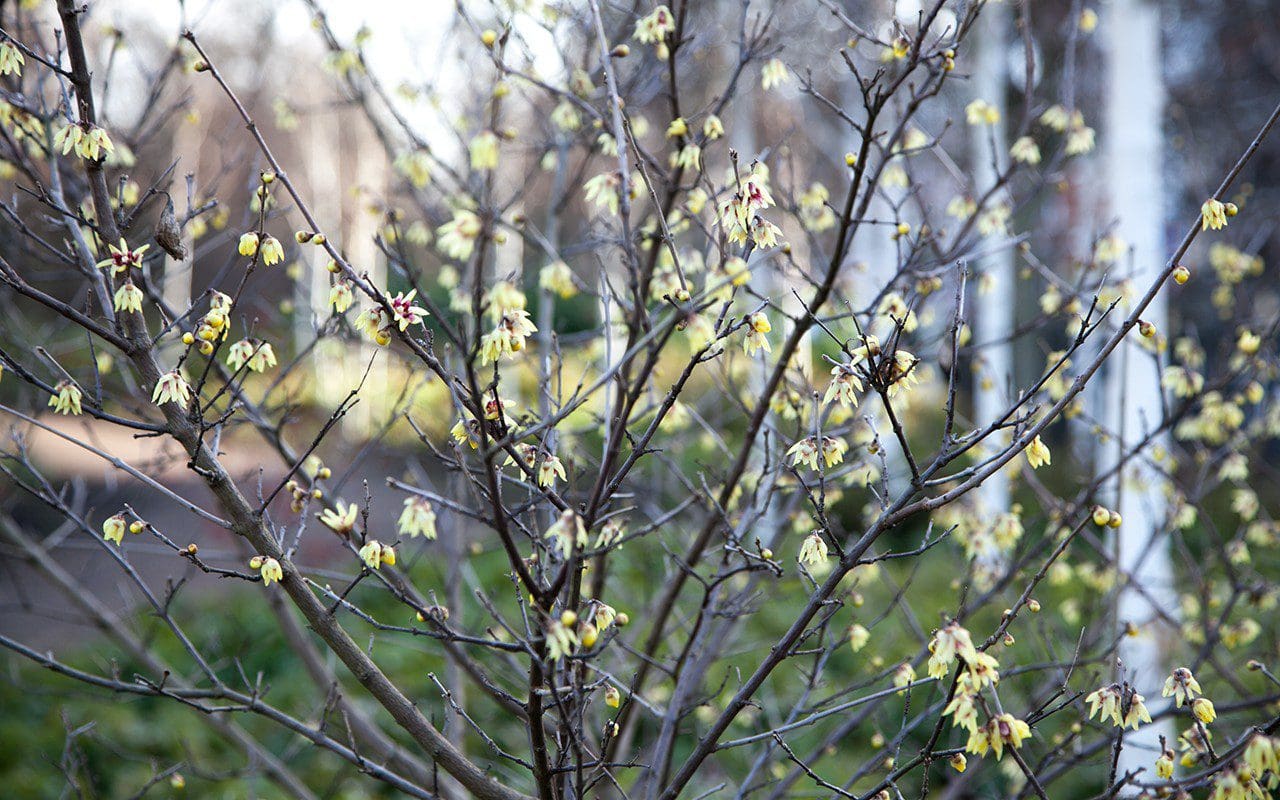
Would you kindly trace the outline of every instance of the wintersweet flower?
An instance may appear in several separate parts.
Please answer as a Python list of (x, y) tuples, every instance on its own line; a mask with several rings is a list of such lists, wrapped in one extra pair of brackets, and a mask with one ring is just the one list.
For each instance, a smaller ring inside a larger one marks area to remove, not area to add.
[(567, 264), (563, 261), (556, 261), (543, 267), (539, 274), (539, 285), (542, 289), (553, 292), (563, 299), (571, 298), (578, 293), (578, 289), (573, 279), (573, 273)]
[(354, 303), (354, 294), (349, 283), (345, 280), (340, 280), (331, 287), (328, 301), (334, 312), (340, 314), (345, 313)]
[(384, 545), (375, 540), (369, 540), (359, 550), (359, 556), (366, 566), (371, 569), (378, 570), (383, 564), (394, 565), (396, 558), (394, 548), (389, 545)]
[(579, 644), (578, 639), (570, 627), (564, 624), (559, 620), (552, 620), (548, 627), (546, 636), (547, 646), (547, 656), (552, 661), (557, 661), (565, 656), (570, 655), (575, 647)]
[(1093, 719), (1096, 715), (1100, 721), (1110, 720), (1115, 727), (1122, 727), (1122, 719), (1121, 712), (1122, 698), (1119, 686), (1115, 684), (1098, 689), (1086, 696), (1085, 701), (1089, 708), (1088, 719)]
[(1036, 469), (1041, 466), (1051, 464), (1051, 453), (1049, 448), (1042, 442), (1041, 438), (1038, 434), (1028, 446), (1026, 450), (1026, 458), (1029, 465), (1032, 469)]
[(950, 665), (958, 656), (967, 662), (977, 659), (977, 651), (972, 642), (969, 632), (954, 620), (937, 631), (930, 642), (929, 677), (940, 679), (946, 676)]
[(752, 356), (759, 351), (763, 349), (766, 353), (771, 352), (771, 347), (766, 334), (771, 331), (771, 324), (764, 313), (756, 312), (748, 318), (747, 332), (744, 342), (744, 350), (748, 356)]
[(262, 241), (260, 248), (261, 257), (264, 265), (271, 266), (280, 263), (284, 260), (284, 250), (282, 245), (275, 237), (268, 235)]
[(638, 20), (633, 37), (638, 41), (645, 44), (662, 43), (669, 35), (675, 31), (675, 19), (672, 13), (666, 5), (659, 5), (648, 15)]
[(544, 534), (544, 538), (551, 540), (551, 551), (558, 553), (561, 559), (568, 560), (574, 545), (580, 548), (586, 547), (588, 543), (588, 538), (583, 519), (570, 509), (565, 509)]
[(1130, 695), (1130, 704), (1128, 709), (1125, 713), (1123, 727), (1130, 727), (1136, 731), (1142, 722), (1150, 723), (1152, 719), (1147, 708), (1145, 707), (1144, 696), (1135, 692)]
[(711, 114), (704, 120), (703, 127), (703, 135), (708, 140), (715, 140), (721, 138), (724, 134), (724, 127), (720, 118), (716, 114)]
[(1172, 777), (1174, 768), (1174, 752), (1166, 747), (1155, 763), (1155, 768), (1157, 776), (1162, 779), (1167, 780)]
[(163, 375), (158, 379), (153, 391), (153, 403), (160, 406), (173, 402), (183, 407), (189, 405), (191, 394), (191, 388), (179, 371), (176, 369)]
[(11, 75), (21, 76), (23, 64), (25, 63), (25, 58), (19, 49), (8, 42), (4, 42), (0, 47), (0, 76), (7, 75)]
[(1201, 687), (1190, 670), (1184, 667), (1180, 667), (1173, 670), (1163, 686), (1162, 697), (1174, 696), (1176, 706), (1181, 707), (1184, 703), (1194, 699), (1201, 694)]
[[(870, 632), (861, 624), (855, 623), (850, 626), (848, 633), (848, 638), (851, 650), (856, 653), (862, 650), (870, 640)], [(826, 561), (824, 557), (821, 561)]]
[(400, 534), (411, 538), (421, 535), (430, 540), (437, 539), (436, 515), (432, 504), (423, 498), (417, 497), (408, 497), (404, 502), (404, 507), (398, 520), (397, 527)]
[(952, 726), (966, 729), (972, 732), (978, 729), (978, 710), (975, 693), (965, 684), (963, 688), (958, 687), (950, 702), (942, 712), (943, 716), (952, 716)]
[(322, 511), (319, 517), (320, 521), (336, 533), (346, 536), (354, 530), (357, 516), (359, 510), (356, 504), (347, 504), (339, 500), (333, 508), (327, 508)]
[(413, 305), (417, 290), (413, 289), (406, 293), (399, 293), (389, 301), (396, 321), (400, 330), (404, 331), (410, 324), (421, 324), (424, 317), (428, 315), (428, 311), (424, 308)]
[(143, 292), (135, 286), (131, 280), (127, 280), (114, 292), (114, 307), (117, 312), (142, 312)]
[(1197, 720), (1204, 724), (1212, 723), (1216, 717), (1216, 711), (1213, 704), (1208, 698), (1203, 697), (1199, 697), (1191, 702), (1191, 710)]
[(65, 415), (80, 415), (82, 411), (81, 401), (82, 391), (74, 381), (68, 380), (62, 380), (55, 387), (55, 392), (48, 401), (48, 406), (54, 408), (54, 413)]
[(259, 235), (255, 232), (245, 232), (240, 238), (238, 244), (238, 252), (241, 256), (248, 257), (253, 257), (258, 253), (260, 242)]
[(761, 86), (763, 90), (768, 91), (773, 88), (784, 84), (789, 81), (790, 77), (788, 69), (780, 59), (775, 57), (766, 62), (761, 69)]
[(599, 208), (606, 208), (612, 216), (618, 214), (620, 205), (619, 192), (621, 180), (617, 172), (600, 174), (588, 180), (584, 185), (584, 196), (587, 201), (593, 203)]
[(858, 406), (857, 392), (862, 392), (864, 388), (862, 383), (858, 376), (851, 368), (844, 365), (837, 365), (831, 370), (832, 378), (823, 399), (823, 404), (828, 404), (835, 398), (842, 407), (854, 407)]
[(1051, 106), (1040, 116), (1039, 121), (1044, 125), (1055, 131), (1060, 133), (1065, 131), (1070, 119), (1070, 114), (1063, 106), (1055, 104)]
[(1041, 159), (1041, 153), (1039, 148), (1035, 141), (1029, 136), (1023, 136), (1016, 140), (1010, 149), (1010, 154), (1014, 160), (1023, 163), (1034, 166), (1040, 163)]
[(498, 136), (492, 131), (483, 131), (472, 139), (469, 145), (470, 164), (473, 170), (484, 171), (496, 169), (499, 155), (498, 146)]
[(1203, 203), (1201, 208), (1202, 224), (1202, 230), (1210, 229), (1219, 230), (1227, 225), (1227, 205), (1215, 198), (1210, 198)]
[(464, 260), (470, 257), (476, 241), (482, 232), (483, 225), (479, 216), (469, 210), (459, 210), (454, 212), (453, 220), (436, 228), (438, 236), (437, 243), (439, 248), (447, 257), (458, 260)]
[(283, 576), (283, 570), (278, 560), (273, 557), (254, 556), (250, 560), (249, 565), (251, 569), (258, 570), (263, 583), (264, 587), (268, 587), (274, 582), (279, 582)]
[(149, 250), (151, 244), (146, 244), (134, 250), (129, 249), (125, 239), (121, 238), (118, 248), (115, 244), (109, 245), (109, 257), (96, 263), (97, 268), (111, 268), (114, 274), (125, 272), (131, 267), (140, 267), (143, 255)]
[(544, 487), (554, 487), (557, 477), (561, 480), (566, 480), (566, 472), (562, 462), (556, 455), (547, 455), (543, 460), (537, 471), (537, 481), (539, 486)]
[(1020, 749), (1023, 741), (1032, 735), (1030, 728), (1025, 721), (1014, 718), (1011, 714), (1003, 713), (993, 718), (988, 724), (988, 741), (998, 760), (1002, 757), (1005, 745), (1013, 749)]
[(368, 338), (383, 346), (390, 342), (390, 323), (381, 307), (376, 306), (364, 310), (358, 316), (353, 326)]
[(106, 519), (103, 523), (102, 527), (104, 540), (108, 542), (113, 542), (118, 545), (122, 544), (123, 536), (127, 526), (125, 518), (123, 514), (116, 514)]
[(526, 338), (537, 330), (526, 311), (520, 310), (513, 310), (502, 316), (494, 330), (482, 337), (481, 344), (481, 354), (482, 364), (487, 364), (497, 360), (503, 355), (512, 355), (525, 349)]
[(803, 541), (798, 554), (798, 561), (810, 569), (825, 563), (828, 557), (828, 545), (819, 534), (815, 532), (806, 537)]

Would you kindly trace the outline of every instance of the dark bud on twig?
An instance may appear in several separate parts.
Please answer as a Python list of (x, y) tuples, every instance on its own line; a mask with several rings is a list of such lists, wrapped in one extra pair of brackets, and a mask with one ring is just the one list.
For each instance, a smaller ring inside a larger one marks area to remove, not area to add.
[(169, 198), (159, 218), (154, 235), (155, 240), (159, 246), (175, 259), (180, 261), (186, 258), (187, 252), (181, 241), (181, 230), (175, 215), (173, 202)]

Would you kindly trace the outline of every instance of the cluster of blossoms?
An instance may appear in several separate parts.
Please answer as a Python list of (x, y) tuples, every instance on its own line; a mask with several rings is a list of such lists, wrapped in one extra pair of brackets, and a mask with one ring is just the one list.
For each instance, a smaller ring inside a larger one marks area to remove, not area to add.
[(487, 364), (497, 360), (504, 355), (510, 356), (524, 350), (527, 338), (538, 330), (525, 309), (527, 302), (526, 295), (509, 282), (501, 281), (493, 286), (484, 298), (486, 311), (495, 324), (494, 328), (481, 338), (481, 362)]
[(261, 374), (268, 368), (276, 366), (277, 360), (272, 347), (270, 343), (260, 340), (246, 338), (235, 343), (228, 349), (227, 364), (233, 369), (238, 371), (247, 364), (250, 370)]
[(401, 292), (388, 299), (387, 303), (391, 309), (390, 316), (382, 306), (373, 306), (362, 311), (357, 317), (353, 327), (380, 346), (385, 346), (391, 342), (393, 327), (405, 332), (410, 324), (421, 324), (428, 313), (426, 309), (413, 304), (417, 289)]
[(72, 379), (65, 379), (56, 384), (54, 393), (49, 397), (48, 406), (54, 409), (54, 413), (65, 415), (80, 415), (82, 411), (82, 390)]
[(517, 453), (527, 469), (535, 474), (538, 486), (545, 488), (554, 487), (557, 479), (566, 480), (566, 470), (558, 456), (549, 453), (544, 455), (539, 463), (539, 448), (533, 445), (521, 443), (516, 446)]
[(651, 13), (637, 21), (633, 38), (644, 44), (654, 44), (656, 57), (664, 61), (671, 55), (667, 40), (676, 31), (676, 22), (673, 14), (666, 5), (659, 5)]
[(96, 161), (113, 152), (115, 148), (106, 130), (96, 125), (88, 126), (78, 123), (67, 123), (56, 133), (53, 146), (65, 155), (74, 150), (79, 157), (91, 161)]
[(260, 255), (263, 265), (272, 266), (282, 262), (285, 256), (283, 246), (280, 241), (273, 236), (267, 235), (260, 237), (257, 232), (250, 231), (241, 235), (238, 244), (238, 253), (243, 256), (251, 258)]
[[(599, 635), (614, 626), (625, 626), (628, 622), (627, 615), (598, 600), (591, 600), (582, 616), (570, 609), (563, 611), (559, 617), (549, 620), (546, 626), (547, 658), (553, 662), (571, 654), (577, 647), (593, 648), (599, 640)], [(610, 686), (605, 689), (605, 703), (615, 709), (620, 703), (620, 694), (616, 687)]]
[(757, 213), (773, 206), (774, 201), (769, 189), (769, 173), (767, 167), (757, 161), (748, 174), (739, 181), (736, 190), (719, 205), (719, 222), (729, 242), (744, 246), (750, 239), (758, 248), (770, 248), (778, 246), (781, 231)]
[(207, 356), (213, 353), (214, 342), (228, 338), (230, 330), (230, 319), (233, 303), (232, 297), (213, 289), (210, 296), (210, 309), (201, 319), (194, 332), (185, 333), (182, 338), (183, 343), (188, 345), (197, 344), (200, 353)]
[(1141, 723), (1152, 721), (1144, 702), (1144, 697), (1135, 691), (1128, 691), (1128, 704), (1125, 703), (1125, 693), (1120, 684), (1115, 683), (1098, 689), (1086, 696), (1085, 701), (1089, 707), (1088, 718), (1098, 717), (1099, 721), (1111, 720), (1114, 727), (1138, 729)]
[(943, 716), (951, 716), (953, 724), (970, 732), (965, 751), (983, 756), (989, 750), (994, 752), (998, 761), (1007, 747), (1017, 749), (1032, 734), (1027, 723), (1007, 713), (991, 715), (986, 724), (979, 724), (980, 696), (983, 689), (999, 682), (998, 661), (990, 654), (980, 651), (974, 646), (969, 632), (953, 620), (935, 633), (929, 647), (928, 676), (935, 679), (944, 678), (958, 658), (962, 668), (957, 677), (955, 691), (950, 702), (943, 711)]
[(796, 442), (787, 452), (793, 466), (804, 464), (814, 470), (820, 469), (818, 463), (820, 457), (828, 469), (842, 462), (849, 445), (841, 439), (825, 436), (810, 436)]
[(360, 549), (358, 553), (360, 558), (369, 569), (378, 570), (384, 564), (394, 566), (396, 562), (396, 554), (394, 548), (390, 545), (386, 545), (371, 539), (366, 542)]

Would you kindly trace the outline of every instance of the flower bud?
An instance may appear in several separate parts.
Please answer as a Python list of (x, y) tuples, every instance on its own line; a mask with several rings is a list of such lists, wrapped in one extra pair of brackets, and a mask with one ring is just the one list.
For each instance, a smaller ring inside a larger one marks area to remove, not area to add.
[(485, 47), (492, 48), (497, 40), (497, 33), (491, 29), (485, 29), (481, 35), (481, 40)]
[(1172, 273), (1172, 277), (1177, 284), (1182, 285), (1186, 283), (1190, 279), (1191, 275), (1190, 270), (1186, 267), (1182, 265), (1178, 265)]

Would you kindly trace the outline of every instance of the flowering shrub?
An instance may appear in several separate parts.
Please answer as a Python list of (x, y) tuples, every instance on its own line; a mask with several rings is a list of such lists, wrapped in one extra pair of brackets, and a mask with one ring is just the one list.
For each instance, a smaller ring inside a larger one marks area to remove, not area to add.
[[(191, 705), (287, 796), (317, 797), (314, 777), (297, 773), (267, 723), (399, 794), (412, 797), (785, 796), (899, 797), (914, 793), (1059, 796), (1054, 785), (1087, 768), (1097, 794), (1207, 790), (1216, 798), (1268, 797), (1277, 780), (1273, 610), (1276, 526), (1251, 479), (1256, 446), (1280, 432), (1274, 407), (1276, 310), (1241, 310), (1220, 350), (1154, 315), (1189, 284), (1215, 282), (1213, 304), (1229, 309), (1263, 264), (1227, 240), (1250, 216), (1233, 188), (1257, 141), (1207, 197), (1166, 259), (1129, 274), (1127, 244), (1110, 230), (1056, 267), (1038, 256), (1036, 200), (1105, 142), (1080, 109), (1027, 78), (1021, 109), (1002, 97), (975, 97), (963, 81), (984, 5), (934, 2), (910, 20), (854, 19), (832, 0), (807, 0), (848, 42), (817, 70), (746, 3), (739, 38), (708, 55), (724, 20), (688, 0), (627, 11), (600, 2), (458, 4), (475, 78), (451, 136), (425, 139), (367, 63), (368, 35), (344, 41), (312, 4), (333, 87), (364, 116), (395, 179), (364, 261), (274, 140), (299, 122), (285, 97), (270, 129), (196, 31), (182, 34), (170, 67), (236, 117), (260, 167), (241, 193), (202, 174), (188, 178), (186, 209), (174, 208), (172, 172), (147, 149), (153, 120), (112, 127), (99, 111), (107, 88), (75, 2), (58, 0), (55, 39), (34, 25), (0, 30), (0, 157), (26, 197), (0, 223), (23, 250), (0, 258), (0, 286), (9, 307), (46, 325), (59, 346), (32, 347), (18, 321), (3, 328), (4, 411), (19, 432), (0, 469), (138, 589), (182, 652), (173, 664), (148, 653), (148, 639), (93, 601), (83, 609), (140, 665), (135, 677), (0, 637), (8, 651), (97, 688)], [(278, 701), (171, 604), (186, 582), (154, 587), (129, 554), (145, 546), (247, 598), (304, 665), (314, 702)], [(44, 475), (20, 435), (35, 430), (66, 439), (225, 538), (167, 530), (133, 507), (88, 510)], [(1160, 376), (1144, 431), (1126, 430), (1088, 393), (1127, 359), (1153, 362)], [(94, 430), (176, 442), (182, 456), (169, 465), (131, 463), (95, 444)], [(64, 591), (89, 596), (33, 533), (5, 521), (0, 530)], [(1178, 559), (1176, 586), (1146, 584), (1122, 543)], [(802, 125), (755, 130), (762, 106), (836, 127), (840, 148)], [(187, 298), (172, 292), (181, 270), (222, 257), (231, 265)], [(382, 654), (398, 645), (426, 650), (449, 667), (424, 690), (423, 669)], [(559, 43), (560, 73), (534, 69), (533, 32)], [(1018, 326), (982, 339), (982, 317), (1017, 305)], [(1155, 521), (1129, 528), (1126, 493), (1161, 509)], [(352, 437), (404, 467), (372, 475)], [(1100, 449), (1090, 457), (1056, 447), (1073, 427)], [(349, 417), (360, 402), (375, 409), (378, 430), (359, 430)], [(1012, 258), (1039, 300), (1018, 303)], [(995, 368), (1035, 346), (1035, 370)], [(1069, 22), (1075, 38), (1098, 25), (1092, 11)], [(1000, 481), (1018, 493), (1000, 502), (982, 490)], [(303, 547), (319, 540), (338, 543), (331, 559)], [(264, 295), (282, 318), (260, 315)]]

